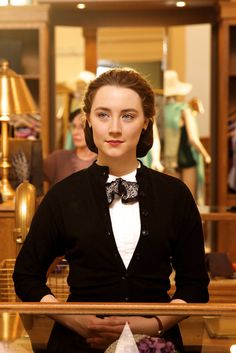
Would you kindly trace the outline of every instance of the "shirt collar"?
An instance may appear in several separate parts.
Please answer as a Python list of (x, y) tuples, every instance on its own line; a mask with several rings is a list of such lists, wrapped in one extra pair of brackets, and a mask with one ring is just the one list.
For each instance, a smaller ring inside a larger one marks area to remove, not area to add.
[[(120, 176), (119, 177), (119, 178), (121, 178), (127, 181), (136, 182), (136, 179), (137, 169), (136, 169), (131, 172), (127, 174)], [(116, 179), (118, 178), (118, 177), (113, 175), (111, 174), (109, 174), (108, 177), (107, 182), (111, 182)], [(139, 161), (138, 168), (142, 167), (141, 166), (140, 162)]]

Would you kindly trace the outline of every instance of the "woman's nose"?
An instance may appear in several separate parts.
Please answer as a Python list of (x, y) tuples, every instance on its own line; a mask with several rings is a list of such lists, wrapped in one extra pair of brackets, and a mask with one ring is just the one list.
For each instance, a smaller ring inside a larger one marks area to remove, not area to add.
[(112, 133), (119, 133), (121, 132), (121, 128), (120, 119), (118, 118), (111, 118), (109, 129), (109, 132)]

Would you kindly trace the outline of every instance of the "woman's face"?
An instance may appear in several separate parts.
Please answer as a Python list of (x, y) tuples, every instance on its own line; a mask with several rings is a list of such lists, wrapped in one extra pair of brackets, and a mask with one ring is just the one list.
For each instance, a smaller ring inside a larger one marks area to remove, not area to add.
[(78, 114), (73, 120), (71, 126), (72, 136), (75, 147), (80, 148), (85, 147), (86, 145), (85, 137), (84, 132), (84, 128), (83, 119), (81, 114)]
[(142, 130), (147, 128), (148, 121), (144, 116), (141, 100), (138, 94), (134, 91), (132, 89), (108, 85), (100, 88), (95, 95), (92, 105), (90, 114), (88, 118), (88, 122), (92, 126), (93, 134), (93, 138), (98, 150), (98, 162), (101, 164), (109, 164), (110, 159), (114, 160), (114, 158), (133, 162), (136, 158), (136, 149)]

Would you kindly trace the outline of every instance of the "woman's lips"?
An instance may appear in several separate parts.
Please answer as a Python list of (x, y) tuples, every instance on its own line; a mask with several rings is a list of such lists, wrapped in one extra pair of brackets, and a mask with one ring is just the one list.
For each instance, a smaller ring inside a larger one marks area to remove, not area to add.
[(108, 144), (115, 147), (123, 143), (123, 141), (117, 140), (109, 140), (105, 142), (109, 143)]

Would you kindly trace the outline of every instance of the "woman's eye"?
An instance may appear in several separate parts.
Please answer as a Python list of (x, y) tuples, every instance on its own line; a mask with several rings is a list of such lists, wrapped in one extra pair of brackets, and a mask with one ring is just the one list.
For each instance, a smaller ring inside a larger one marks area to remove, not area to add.
[(134, 117), (134, 116), (130, 114), (124, 114), (122, 117), (123, 119), (129, 121), (135, 118)]
[(104, 112), (100, 112), (99, 114), (98, 112), (98, 117), (102, 119), (110, 118), (109, 117), (109, 115), (108, 114)]

